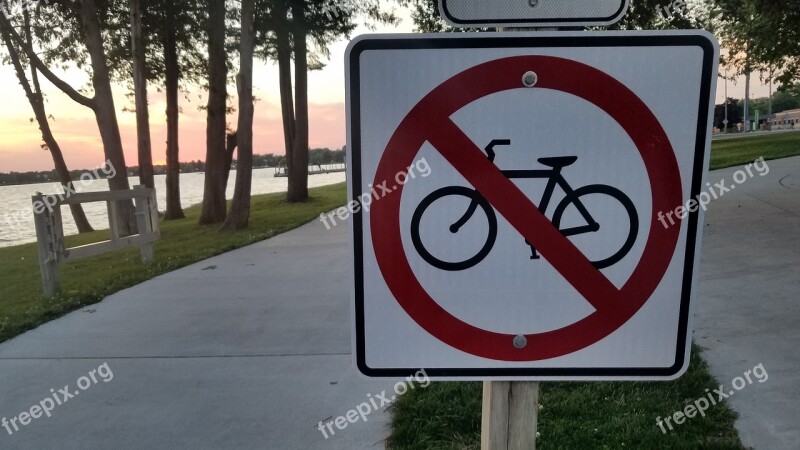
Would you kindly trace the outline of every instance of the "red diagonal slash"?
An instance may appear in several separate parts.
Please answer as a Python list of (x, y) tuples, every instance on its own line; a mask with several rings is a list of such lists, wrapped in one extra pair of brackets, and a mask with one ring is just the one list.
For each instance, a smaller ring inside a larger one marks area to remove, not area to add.
[[(680, 174), (674, 152), (660, 123), (642, 100), (614, 78), (588, 65), (567, 59), (547, 56), (517, 56), (490, 61), (462, 72), (440, 85), (417, 104), (401, 123), (389, 142), (376, 172), (374, 184), (380, 185), (411, 165), (423, 144), (428, 141), (524, 236), (528, 239), (575, 289), (594, 306), (596, 311), (580, 321), (553, 331), (527, 335), (528, 345), (521, 350), (513, 346), (514, 334), (485, 330), (464, 322), (443, 309), (421, 286), (408, 262), (400, 227), (400, 206), (403, 188), (373, 204), (370, 219), (375, 256), (386, 283), (396, 300), (418, 325), (445, 343), (466, 352), (486, 358), (509, 361), (535, 361), (569, 354), (595, 343), (612, 333), (630, 319), (652, 295), (668, 268), (678, 241), (679, 227), (663, 228), (656, 219), (656, 212), (669, 210), (682, 202)], [(522, 73), (534, 70), (540, 79), (536, 89), (553, 89), (580, 97), (604, 111), (625, 130), (639, 151), (649, 176), (653, 207), (649, 232), (641, 260), (624, 286), (619, 290), (581, 254), (516, 186), (501, 173), (449, 117), (472, 101), (498, 92), (522, 88)]]
[(580, 252), (574, 244), (561, 234), (548, 218), (506, 177), (464, 133), (452, 120), (448, 119), (444, 124), (432, 129), (428, 140), (463, 177), (478, 190), (501, 215), (548, 260), (561, 275), (598, 311), (618, 307), (619, 290)]

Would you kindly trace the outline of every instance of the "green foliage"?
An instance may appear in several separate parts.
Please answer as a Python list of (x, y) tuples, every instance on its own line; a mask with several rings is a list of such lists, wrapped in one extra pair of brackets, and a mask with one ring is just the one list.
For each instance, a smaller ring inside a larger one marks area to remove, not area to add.
[(772, 101), (772, 109), (773, 113), (786, 111), (788, 110), (800, 108), (800, 92), (796, 91), (779, 91), (774, 93)]
[[(332, 150), (325, 147), (320, 149), (311, 149), (309, 153), (309, 165), (313, 166), (316, 165), (339, 164), (344, 163), (345, 153), (343, 150)], [(269, 154), (267, 155), (254, 155), (254, 167), (285, 167), (285, 157), (281, 155)]]
[(310, 165), (340, 164), (345, 163), (345, 154), (344, 150), (333, 150), (326, 148), (320, 149), (312, 149), (310, 152)]
[(751, 70), (762, 71), (784, 84), (800, 81), (800, 3), (796, 0), (717, 0), (712, 3), (720, 18), (720, 33), (723, 47), (729, 51), (725, 63), (739, 73), (746, 73)]
[(728, 129), (732, 129), (736, 127), (736, 124), (742, 121), (742, 108), (736, 99), (728, 98), (725, 103), (715, 106), (714, 119), (714, 127), (723, 130), (725, 126), (726, 113), (727, 115), (728, 124), (727, 122)]
[[(391, 23), (397, 20), (392, 14), (381, 10), (377, 1), (305, 0), (303, 4), (305, 13), (303, 28), (308, 32), (308, 38), (312, 45), (309, 57), (309, 65), (311, 69), (321, 69), (324, 65), (324, 60), (330, 57), (329, 45), (343, 37), (348, 37), (355, 28), (357, 19), (361, 17), (383, 23)], [(289, 12), (293, 0), (257, 0), (256, 22), (257, 35), (256, 44), (256, 54), (258, 58), (276, 60), (277, 32), (284, 31), (292, 32), (299, 26)]]
[[(165, 47), (171, 29), (174, 28), (175, 45), (177, 49), (180, 81), (185, 85), (202, 83), (206, 77), (207, 67), (207, 9), (204, 2), (185, 0), (142, 0), (143, 18), (143, 30), (142, 34), (146, 51), (147, 77), (149, 81), (163, 84), (166, 76)], [(132, 65), (129, 0), (114, 0), (108, 2), (110, 8), (103, 26), (108, 29), (107, 48), (110, 66), (117, 81), (128, 82), (132, 86)]]
[[(132, 247), (60, 265), (63, 294), (51, 299), (42, 298), (36, 244), (0, 248), (0, 342), (81, 307), (98, 302), (110, 294), (204, 259), (280, 234), (315, 219), (323, 212), (331, 210), (345, 202), (345, 186), (340, 184), (310, 190), (309, 202), (298, 204), (286, 204), (283, 193), (253, 196), (249, 229), (222, 233), (217, 226), (201, 226), (197, 224), (200, 208), (195, 206), (186, 210), (186, 219), (161, 223), (162, 237), (155, 245), (156, 262), (145, 265), (140, 262), (138, 248)], [(71, 247), (107, 239), (107, 230), (93, 233), (69, 237), (66, 244)]]
[(412, 13), (412, 19), (415, 25), (415, 31), (425, 33), (452, 32), (462, 31), (462, 29), (450, 27), (440, 16), (438, 6), (438, 0), (398, 0), (398, 3), (411, 9)]
[(672, 0), (640, 0), (631, 2), (628, 11), (618, 24), (613, 25), (608, 29), (633, 30), (666, 29), (689, 29), (702, 27), (698, 24), (703, 21), (705, 9), (695, 4), (680, 6), (676, 5)]
[(450, 27), (441, 19), (438, 8), (437, 1), (423, 0), (410, 0), (402, 3), (406, 3), (412, 10), (412, 18), (416, 26), (416, 31), (421, 32), (426, 32), (431, 33), (436, 32), (455, 31)]

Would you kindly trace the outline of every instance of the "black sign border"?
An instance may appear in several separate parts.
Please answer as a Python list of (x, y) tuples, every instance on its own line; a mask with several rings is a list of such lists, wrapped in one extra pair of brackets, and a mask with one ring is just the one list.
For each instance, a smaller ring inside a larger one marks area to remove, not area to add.
[[(635, 32), (624, 35), (617, 33), (607, 36), (594, 34), (561, 36), (521, 36), (475, 37), (362, 38), (352, 46), (349, 55), (349, 111), (351, 170), (352, 200), (358, 202), (362, 184), (361, 169), (361, 128), (360, 55), (366, 51), (374, 50), (522, 48), (629, 47), (699, 47), (703, 52), (703, 63), (698, 110), (694, 163), (692, 177), (691, 198), (698, 198), (702, 188), (709, 115), (715, 58), (715, 44), (704, 34), (643, 34)], [(363, 260), (363, 212), (359, 211), (351, 218), (354, 253), (356, 366), (361, 373), (369, 377), (405, 377), (413, 375), (421, 369), (431, 378), (474, 378), (478, 379), (509, 378), (556, 380), (560, 378), (593, 379), (672, 379), (683, 370), (687, 358), (686, 346), (698, 230), (699, 210), (689, 215), (677, 342), (674, 364), (669, 367), (628, 367), (622, 368), (602, 367), (544, 368), (533, 367), (461, 368), (428, 367), (424, 368), (371, 368), (366, 362)]]

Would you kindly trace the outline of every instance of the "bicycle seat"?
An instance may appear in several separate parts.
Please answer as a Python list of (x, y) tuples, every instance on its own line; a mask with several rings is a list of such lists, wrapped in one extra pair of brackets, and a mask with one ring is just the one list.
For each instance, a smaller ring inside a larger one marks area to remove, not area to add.
[(562, 157), (554, 157), (542, 158), (538, 159), (538, 162), (546, 166), (554, 168), (562, 168), (573, 164), (577, 161), (578, 157), (576, 156), (566, 156)]

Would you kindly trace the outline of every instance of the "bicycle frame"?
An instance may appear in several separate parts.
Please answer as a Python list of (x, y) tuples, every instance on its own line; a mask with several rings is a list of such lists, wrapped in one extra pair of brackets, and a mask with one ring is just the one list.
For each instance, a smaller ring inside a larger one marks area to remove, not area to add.
[[(536, 206), (542, 214), (546, 214), (550, 202), (557, 186), (563, 190), (568, 198), (574, 195), (574, 190), (569, 184), (561, 173), (562, 167), (554, 167), (550, 169), (512, 170), (500, 170), (507, 179), (549, 179), (539, 205)], [(586, 222), (587, 225), (559, 230), (564, 236), (569, 236), (598, 231), (600, 227), (577, 196), (572, 202)], [(469, 221), (479, 206), (477, 201), (473, 199), (464, 216), (451, 226), (450, 230), (454, 233)], [(510, 140), (498, 140), (492, 142), (486, 149), (489, 161), (494, 163), (495, 155), (493, 148), (497, 145), (510, 145)]]

